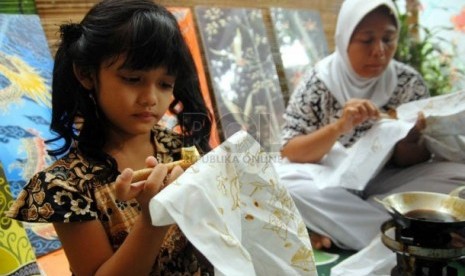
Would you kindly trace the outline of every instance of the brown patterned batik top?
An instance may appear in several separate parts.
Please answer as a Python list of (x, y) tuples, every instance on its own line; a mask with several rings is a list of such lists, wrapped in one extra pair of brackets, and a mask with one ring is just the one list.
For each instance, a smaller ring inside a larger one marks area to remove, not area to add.
[[(6, 215), (17, 220), (31, 222), (62, 222), (69, 223), (83, 221), (100, 220), (115, 251), (118, 249), (128, 234), (140, 211), (139, 203), (135, 200), (120, 201), (116, 198), (113, 184), (119, 172), (107, 163), (87, 160), (78, 149), (73, 147), (68, 154), (61, 158), (49, 167), (33, 176), (23, 189), (15, 202)], [(151, 275), (213, 275), (213, 268), (187, 240), (176, 225), (169, 230)], [(163, 164), (180, 158), (182, 142), (181, 137), (175, 133), (157, 126), (154, 128), (152, 138), (156, 146), (157, 160)]]

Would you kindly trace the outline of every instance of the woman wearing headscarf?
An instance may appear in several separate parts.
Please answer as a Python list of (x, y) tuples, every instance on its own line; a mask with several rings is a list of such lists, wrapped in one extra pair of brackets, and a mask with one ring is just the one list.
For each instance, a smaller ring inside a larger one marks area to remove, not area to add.
[[(400, 27), (395, 8), (391, 0), (347, 0), (342, 3), (338, 18), (335, 37), (336, 48), (334, 53), (324, 59), (308, 72), (292, 95), (286, 110), (281, 154), (290, 161), (298, 163), (319, 163), (338, 141), (347, 149), (366, 133), (380, 117), (380, 113), (386, 113), (404, 103), (429, 97), (429, 92), (420, 74), (411, 67), (393, 59), (397, 46)], [(373, 196), (383, 197), (391, 193), (416, 190), (448, 193), (465, 182), (465, 165), (449, 162), (432, 162), (430, 153), (421, 141), (421, 130), (425, 128), (425, 117), (419, 114), (416, 124), (404, 138), (396, 143), (391, 160), (379, 174), (369, 182), (365, 189), (360, 193), (337, 187), (320, 190), (308, 181), (282, 178), (287, 185), (311, 233), (311, 237), (314, 248), (330, 247), (333, 242), (341, 247), (358, 250), (366, 246), (380, 231), (380, 225), (391, 217), (379, 204), (372, 201)]]

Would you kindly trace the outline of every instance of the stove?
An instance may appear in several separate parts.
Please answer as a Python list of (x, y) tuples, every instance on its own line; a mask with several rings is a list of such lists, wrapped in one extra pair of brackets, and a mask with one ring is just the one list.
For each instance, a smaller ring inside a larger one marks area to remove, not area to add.
[(450, 265), (452, 262), (465, 259), (465, 247), (461, 248), (451, 248), (449, 245), (451, 239), (450, 232), (456, 229), (444, 229), (439, 231), (433, 227), (429, 228), (422, 223), (421, 229), (416, 229), (415, 225), (406, 226), (398, 223), (394, 218), (383, 223), (381, 227), (381, 238), (384, 245), (396, 253), (397, 263), (391, 271), (392, 276), (398, 275), (407, 276), (457, 276), (458, 272), (456, 268)]

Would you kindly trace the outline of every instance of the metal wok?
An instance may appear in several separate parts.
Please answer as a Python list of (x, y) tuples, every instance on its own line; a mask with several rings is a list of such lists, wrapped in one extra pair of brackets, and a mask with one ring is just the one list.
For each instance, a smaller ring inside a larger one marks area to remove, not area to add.
[[(388, 196), (382, 200), (386, 208), (399, 224), (408, 227), (414, 224), (420, 227), (426, 226), (431, 227), (439, 227), (443, 229), (447, 228), (452, 229), (459, 229), (465, 227), (465, 199), (452, 195), (458, 192), (454, 190), (451, 194), (446, 194), (427, 192), (406, 192), (394, 194)], [(389, 207), (396, 209), (398, 213), (392, 212)], [(429, 213), (432, 215), (427, 215)]]

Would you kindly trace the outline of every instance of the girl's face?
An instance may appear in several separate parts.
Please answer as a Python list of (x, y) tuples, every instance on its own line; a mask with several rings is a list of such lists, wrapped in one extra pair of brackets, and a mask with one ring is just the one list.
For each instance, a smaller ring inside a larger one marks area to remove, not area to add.
[(350, 40), (348, 48), (348, 56), (354, 71), (361, 77), (370, 78), (379, 76), (384, 71), (396, 52), (398, 36), (397, 29), (392, 18), (381, 11), (377, 10), (367, 15), (357, 26)]
[(166, 69), (162, 67), (145, 71), (125, 69), (120, 67), (124, 62), (124, 57), (120, 57), (110, 65), (104, 64), (100, 67), (97, 95), (99, 104), (102, 110), (110, 122), (110, 128), (119, 133), (123, 133), (131, 135), (135, 135), (148, 133), (152, 128), (164, 115), (173, 99), (173, 90), (175, 82), (175, 77), (166, 73)]

